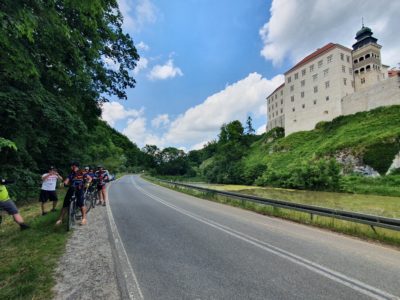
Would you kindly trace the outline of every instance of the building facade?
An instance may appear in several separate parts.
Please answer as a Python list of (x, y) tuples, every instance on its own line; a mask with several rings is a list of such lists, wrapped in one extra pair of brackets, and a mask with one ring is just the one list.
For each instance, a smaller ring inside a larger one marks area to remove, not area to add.
[[(371, 29), (364, 27), (356, 33), (356, 42), (353, 46), (353, 50), (339, 44), (330, 43), (310, 54), (285, 73), (285, 83), (278, 87), (272, 94), (267, 97), (268, 105), (268, 116), (267, 131), (279, 126), (285, 128), (285, 136), (294, 132), (314, 129), (316, 124), (321, 121), (330, 121), (336, 117), (342, 115), (370, 109), (373, 105), (369, 105), (359, 100), (353, 109), (352, 106), (358, 98), (357, 93), (366, 94), (372, 94), (379, 98), (380, 88), (388, 77), (388, 66), (382, 65), (380, 57), (381, 46), (377, 43), (377, 39), (373, 37)], [(400, 94), (390, 85), (390, 99), (383, 98), (379, 103), (383, 105), (400, 104)]]

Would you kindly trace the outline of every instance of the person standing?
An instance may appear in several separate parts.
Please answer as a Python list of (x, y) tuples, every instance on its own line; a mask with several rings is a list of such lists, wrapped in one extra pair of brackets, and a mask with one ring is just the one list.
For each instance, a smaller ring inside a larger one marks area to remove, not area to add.
[(48, 200), (52, 201), (53, 205), (53, 207), (51, 211), (56, 211), (56, 208), (58, 199), (56, 191), (57, 180), (61, 180), (64, 179), (60, 176), (55, 168), (51, 166), (49, 169), (48, 173), (43, 174), (42, 177), (42, 185), (40, 193), (39, 200), (41, 204), (42, 215), (46, 215), (47, 213), (45, 210), (45, 204)]
[(97, 181), (97, 185), (98, 197), (102, 206), (106, 206), (107, 200), (106, 183), (107, 183), (109, 179), (108, 175), (102, 166), (97, 166), (98, 170), (95, 175), (96, 175)]
[(82, 215), (81, 225), (87, 225), (86, 212), (87, 210), (84, 203), (84, 195), (83, 191), (84, 187), (84, 174), (82, 170), (80, 170), (78, 162), (71, 162), (71, 172), (68, 176), (64, 181), (64, 185), (69, 185), (69, 188), (66, 194), (60, 216), (56, 223), (56, 225), (62, 224), (63, 219), (65, 215), (68, 211), (73, 194), (75, 193), (76, 197), (76, 204), (78, 208), (80, 208)]
[(19, 225), (21, 230), (24, 230), (30, 228), (27, 224), (25, 224), (23, 219), (21, 215), (20, 215), (16, 206), (14, 202), (10, 199), (8, 191), (5, 184), (9, 184), (14, 182), (12, 181), (0, 178), (0, 208), (7, 212), (8, 214), (13, 216), (14, 221)]

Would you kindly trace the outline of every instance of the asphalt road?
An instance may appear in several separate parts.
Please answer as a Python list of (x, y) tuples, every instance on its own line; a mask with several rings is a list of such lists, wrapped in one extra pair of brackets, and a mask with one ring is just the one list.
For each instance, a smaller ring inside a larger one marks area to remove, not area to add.
[(111, 211), (141, 292), (144, 299), (346, 299), (400, 299), (400, 251), (322, 230), (274, 218), (267, 217), (240, 209), (196, 198), (154, 185), (136, 176), (126, 176), (110, 185), (109, 194)]

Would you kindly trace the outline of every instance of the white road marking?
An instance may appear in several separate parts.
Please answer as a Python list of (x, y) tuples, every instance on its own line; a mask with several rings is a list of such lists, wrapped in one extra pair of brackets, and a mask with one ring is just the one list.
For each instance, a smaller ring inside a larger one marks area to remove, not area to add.
[[(108, 205), (106, 207), (108, 215), (114, 242), (117, 248), (117, 252), (122, 252), (117, 254), (121, 260), (121, 264), (127, 264), (130, 274), (127, 274), (123, 269), (126, 282), (128, 283), (133, 281), (133, 285), (127, 284), (127, 287), (129, 295), (129, 299), (132, 300), (140, 299), (143, 300), (144, 298), (143, 294), (140, 288), (137, 278), (130, 261), (128, 257), (127, 253), (115, 222), (110, 206), (110, 201), (108, 201)], [(108, 186), (107, 193), (108, 190), (115, 181)]]
[(243, 233), (208, 219), (192, 213), (167, 202), (160, 198), (146, 191), (142, 188), (134, 181), (133, 176), (130, 176), (131, 180), (134, 186), (141, 192), (154, 200), (187, 216), (212, 227), (239, 239), (280, 257), (302, 266), (310, 270), (336, 282), (351, 288), (363, 294), (375, 299), (400, 299), (400, 298), (393, 295), (385, 291), (379, 289), (353, 278), (352, 278), (311, 261), (297, 255), (274, 246)]

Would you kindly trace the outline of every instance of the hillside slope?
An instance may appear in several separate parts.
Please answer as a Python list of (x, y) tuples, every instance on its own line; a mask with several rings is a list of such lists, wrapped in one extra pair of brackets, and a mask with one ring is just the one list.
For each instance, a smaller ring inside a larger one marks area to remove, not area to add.
[(343, 156), (352, 157), (384, 174), (390, 166), (395, 155), (400, 149), (400, 106), (392, 106), (388, 107), (382, 107), (374, 110), (336, 118), (331, 122), (320, 122), (314, 130), (294, 133), (286, 137), (273, 140), (267, 134), (260, 140), (251, 145), (249, 153), (243, 159), (245, 167), (250, 168), (260, 164), (266, 164), (269, 169), (284, 170), (289, 170), (304, 162), (314, 161), (322, 158)]

